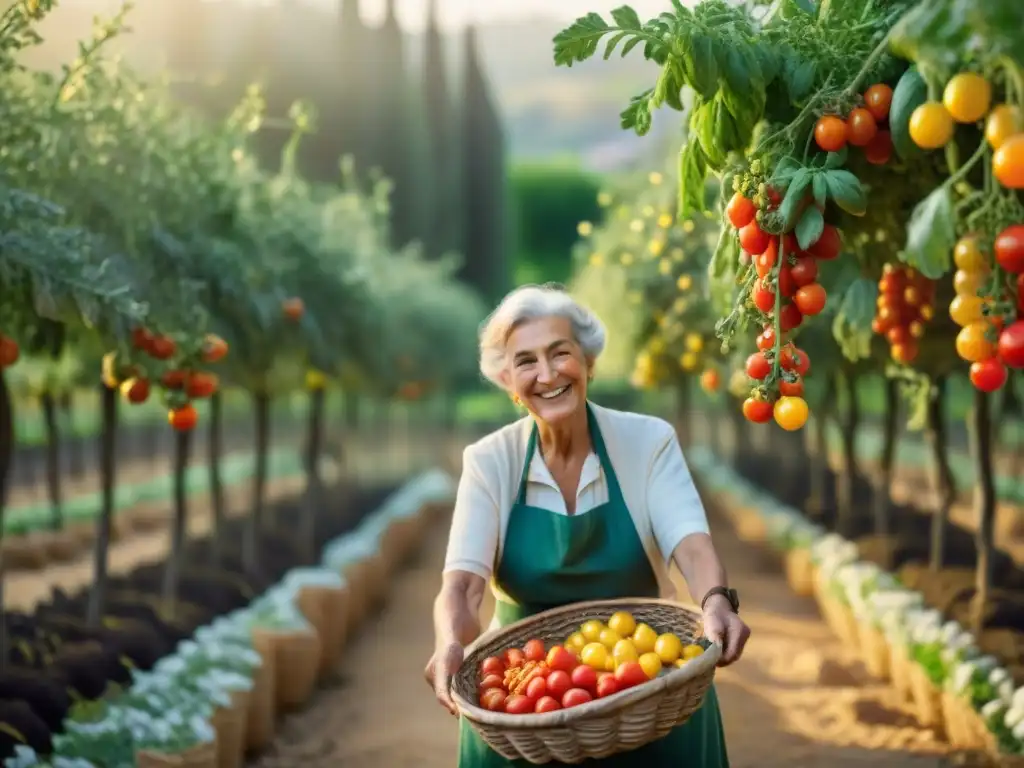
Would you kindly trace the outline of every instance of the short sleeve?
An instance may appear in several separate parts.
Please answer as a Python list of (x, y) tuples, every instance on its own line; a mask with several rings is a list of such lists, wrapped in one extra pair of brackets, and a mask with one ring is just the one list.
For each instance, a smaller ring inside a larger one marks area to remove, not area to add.
[(444, 571), (467, 571), (488, 580), (491, 576), (497, 551), (499, 536), (499, 509), (492, 490), (488, 487), (470, 447), (463, 452), (463, 467), (456, 497), (445, 562)]
[(655, 540), (666, 562), (670, 561), (677, 545), (690, 534), (710, 532), (705, 510), (673, 429), (669, 437), (652, 459), (647, 490), (648, 510)]

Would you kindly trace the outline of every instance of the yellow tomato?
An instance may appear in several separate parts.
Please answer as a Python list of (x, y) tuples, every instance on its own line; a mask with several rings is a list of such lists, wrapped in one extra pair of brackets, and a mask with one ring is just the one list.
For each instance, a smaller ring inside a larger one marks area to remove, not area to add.
[(614, 672), (616, 668), (616, 660), (612, 656), (608, 656), (605, 663), (604, 667), (604, 671), (610, 672)]
[(641, 654), (638, 661), (641, 667), (649, 679), (654, 679), (662, 669), (662, 661), (658, 654), (651, 652)]
[(699, 335), (701, 334), (689, 333), (685, 340), (686, 349), (693, 352), (699, 352), (703, 350), (704, 345), (703, 338)]
[(656, 641), (654, 650), (661, 659), (663, 663), (668, 664), (672, 663), (679, 658), (683, 648), (682, 642), (676, 635), (669, 633), (665, 633), (658, 637)]
[(773, 408), (773, 413), (776, 423), (786, 431), (795, 431), (800, 429), (806, 424), (809, 413), (808, 405), (802, 397), (796, 396), (782, 396), (776, 402)]
[(948, 81), (943, 94), (943, 105), (955, 121), (962, 123), (974, 123), (982, 119), (989, 110), (991, 103), (992, 91), (990, 83), (981, 75), (970, 72), (963, 72), (956, 75)]
[(699, 645), (695, 644), (685, 645), (682, 651), (681, 661), (685, 662), (703, 655), (704, 649)]
[(632, 641), (628, 639), (622, 639), (614, 647), (612, 653), (616, 665), (620, 664), (626, 661), (635, 661), (640, 657)]
[(613, 614), (608, 621), (608, 627), (617, 632), (623, 637), (627, 637), (633, 634), (636, 628), (636, 622), (632, 615), (625, 611), (620, 611)]
[(681, 275), (677, 281), (677, 288), (681, 291), (685, 291), (689, 290), (692, 286), (692, 277), (689, 275)]
[(959, 295), (954, 298), (949, 307), (949, 313), (950, 317), (957, 325), (962, 327), (983, 319), (983, 315), (982, 311), (984, 303), (982, 299), (976, 296), (966, 295)]
[(604, 264), (604, 258), (602, 254), (594, 252), (590, 257), (590, 263), (592, 266), (599, 267)]
[(686, 664), (687, 660), (688, 659), (682, 658), (680, 658), (673, 663), (673, 666), (677, 668), (681, 668)]
[(639, 623), (636, 628), (631, 638), (636, 649), (639, 654), (645, 654), (653, 651), (658, 635), (650, 626), (644, 623)]
[(962, 328), (958, 334), (955, 342), (957, 354), (964, 360), (971, 363), (984, 361), (994, 356), (996, 351), (996, 346), (987, 336), (987, 332), (992, 324), (986, 320), (973, 322)]
[(954, 263), (958, 269), (970, 272), (980, 272), (988, 269), (985, 257), (978, 246), (978, 239), (973, 236), (967, 236), (960, 239), (957, 243), (954, 250)]
[(582, 663), (602, 672), (605, 668), (608, 657), (609, 657), (608, 650), (604, 645), (598, 642), (589, 642), (582, 650), (580, 654), (580, 659)]
[(1024, 130), (1024, 116), (1019, 108), (1012, 105), (1000, 104), (993, 109), (987, 118), (985, 130), (985, 138), (993, 149), (998, 149), (1011, 136)]
[(910, 137), (916, 145), (923, 149), (931, 150), (943, 147), (952, 138), (954, 130), (954, 123), (953, 118), (943, 104), (939, 102), (926, 102), (915, 109), (911, 116), (909, 126)]
[(960, 268), (954, 275), (954, 288), (957, 295), (962, 296), (977, 296), (979, 291), (988, 279), (988, 272), (969, 272)]
[(565, 647), (578, 655), (587, 642), (581, 632), (575, 632), (566, 640)]
[(593, 619), (583, 623), (580, 629), (581, 633), (587, 642), (593, 643), (599, 640), (601, 632), (605, 629), (605, 625), (599, 620)]
[(683, 371), (690, 372), (694, 371), (698, 367), (699, 361), (697, 354), (691, 352), (687, 352), (680, 356), (679, 362), (680, 367)]
[(599, 642), (610, 650), (621, 640), (624, 638), (619, 633), (609, 628), (604, 628), (599, 635)]

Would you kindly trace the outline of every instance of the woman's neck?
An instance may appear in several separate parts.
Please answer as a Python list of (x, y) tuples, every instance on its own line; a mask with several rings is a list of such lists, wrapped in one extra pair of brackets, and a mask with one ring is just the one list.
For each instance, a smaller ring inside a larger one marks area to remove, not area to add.
[(586, 409), (583, 409), (571, 418), (552, 425), (537, 419), (538, 435), (542, 456), (546, 459), (556, 459), (564, 461), (574, 457), (587, 456), (591, 450), (591, 443)]

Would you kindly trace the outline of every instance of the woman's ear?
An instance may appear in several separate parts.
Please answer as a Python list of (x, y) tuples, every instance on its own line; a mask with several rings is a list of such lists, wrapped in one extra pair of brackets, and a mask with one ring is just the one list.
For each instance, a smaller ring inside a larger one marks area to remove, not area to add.
[(499, 375), (499, 381), (503, 388), (512, 396), (511, 375), (507, 369), (503, 369)]
[(592, 382), (594, 378), (595, 372), (595, 368), (596, 358), (592, 356), (586, 356), (585, 359), (587, 370), (587, 378), (588, 382)]

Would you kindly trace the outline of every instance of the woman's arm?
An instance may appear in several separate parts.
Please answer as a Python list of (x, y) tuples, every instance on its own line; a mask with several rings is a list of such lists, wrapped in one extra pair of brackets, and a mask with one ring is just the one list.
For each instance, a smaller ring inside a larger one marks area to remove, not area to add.
[[(728, 587), (726, 572), (715, 550), (710, 535), (703, 533), (694, 533), (680, 541), (673, 552), (672, 558), (682, 574), (692, 601), (699, 605), (709, 590), (717, 586)], [(728, 606), (728, 601), (722, 596), (715, 596), (708, 600), (708, 605), (717, 600), (724, 600)]]
[(479, 614), (484, 594), (496, 556), (499, 534), (499, 510), (494, 495), (480, 470), (471, 445), (463, 454), (463, 470), (457, 493), (440, 592), (435, 599), (433, 614), (436, 649), (424, 672), (440, 703), (453, 713), (458, 713), (449, 691), (452, 677), (462, 664), (464, 647), (477, 638), (481, 630)]

